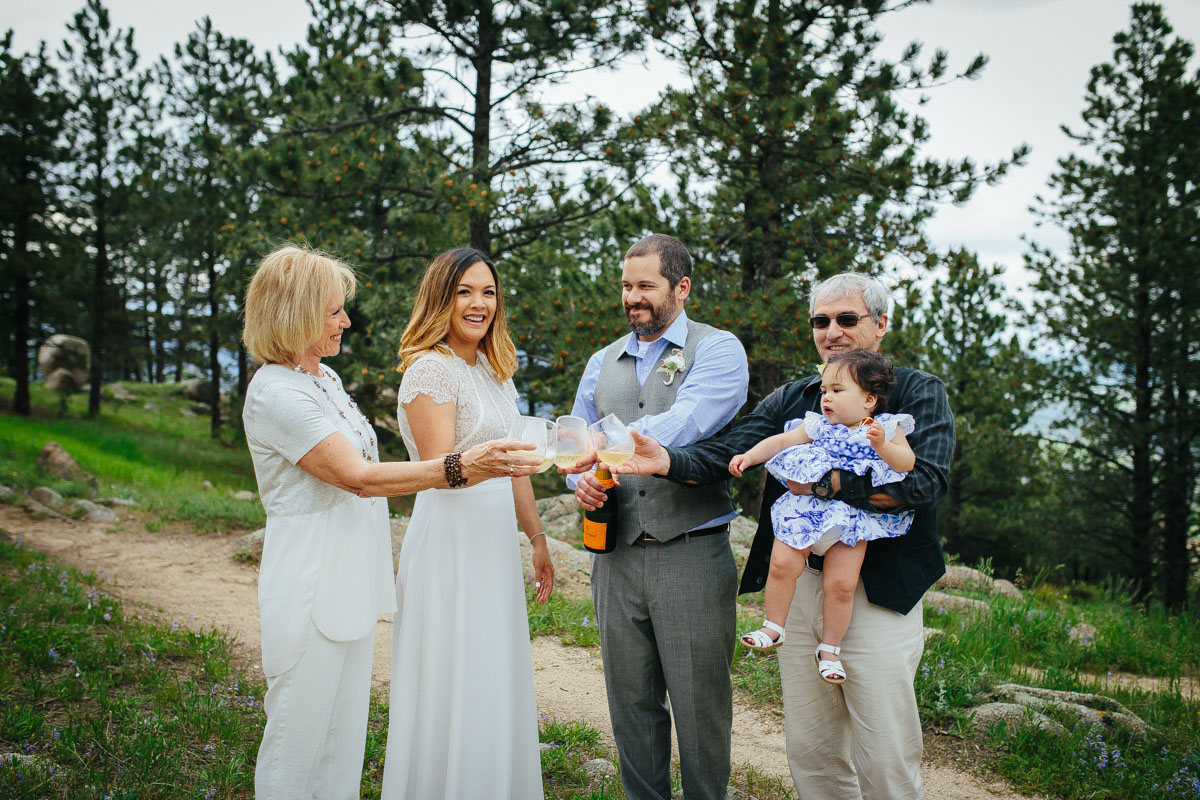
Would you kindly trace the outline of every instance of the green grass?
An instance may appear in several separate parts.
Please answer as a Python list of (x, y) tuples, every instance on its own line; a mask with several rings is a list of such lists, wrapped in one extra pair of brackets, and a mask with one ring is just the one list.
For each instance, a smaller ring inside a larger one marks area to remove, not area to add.
[(100, 575), (61, 568), (0, 533), (0, 752), (20, 754), (29, 760), (7, 759), (0, 763), (0, 796), (16, 798), (199, 798), (249, 796), (252, 766), (263, 721), (260, 700), (264, 688), (233, 667), (231, 643), (223, 634), (141, 622), (126, 615)]
[[(8, 414), (0, 415), (0, 482), (27, 490), (45, 484), (67, 497), (87, 497), (93, 493), (90, 485), (51, 480), (36, 469), (36, 456), (49, 441), (57, 441), (85, 471), (98, 478), (97, 496), (136, 499), (143, 507), (165, 521), (188, 521), (200, 530), (252, 529), (265, 523), (265, 514), (258, 500), (236, 500), (231, 492), (257, 489), (246, 444), (211, 439), (208, 418), (182, 416), (179, 410), (191, 406), (174, 385), (124, 384), (138, 396), (138, 402), (103, 404), (102, 413), (92, 420), (84, 416), (86, 397), (72, 396), (66, 417), (56, 417), (57, 400), (36, 383), (31, 394), (36, 413), (28, 418)], [(12, 390), (12, 379), (0, 379), (0, 395), (7, 399)], [(141, 408), (146, 401), (160, 407), (156, 412)], [(209, 490), (200, 488), (206, 480), (214, 487)]]

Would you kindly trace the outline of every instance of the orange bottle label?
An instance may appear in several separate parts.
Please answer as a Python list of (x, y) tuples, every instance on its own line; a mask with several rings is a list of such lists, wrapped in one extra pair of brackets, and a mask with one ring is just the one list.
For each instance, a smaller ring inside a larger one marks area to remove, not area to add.
[(602, 550), (606, 548), (608, 523), (589, 520), (585, 518), (583, 529), (583, 543), (585, 547), (596, 550)]

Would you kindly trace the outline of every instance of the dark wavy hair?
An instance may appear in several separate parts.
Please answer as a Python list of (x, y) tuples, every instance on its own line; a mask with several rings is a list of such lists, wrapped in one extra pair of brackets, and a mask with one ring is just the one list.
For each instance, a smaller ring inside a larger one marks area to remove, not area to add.
[(877, 396), (877, 401), (871, 414), (880, 414), (887, 410), (888, 397), (896, 382), (892, 361), (878, 352), (860, 349), (844, 352), (829, 358), (826, 369), (835, 365), (845, 367), (854, 383), (866, 392)]

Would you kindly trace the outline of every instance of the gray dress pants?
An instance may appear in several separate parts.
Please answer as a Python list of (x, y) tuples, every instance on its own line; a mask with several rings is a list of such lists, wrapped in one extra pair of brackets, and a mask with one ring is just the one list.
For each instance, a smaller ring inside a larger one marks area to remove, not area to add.
[(676, 725), (684, 795), (687, 800), (725, 800), (729, 776), (732, 697), (730, 670), (735, 639), (735, 604), (738, 576), (726, 533), (697, 537), (683, 535), (667, 543), (619, 543), (614, 551), (593, 557), (592, 586), (599, 627), (610, 714), (619, 755), (622, 784), (627, 800), (670, 800), (671, 715)]

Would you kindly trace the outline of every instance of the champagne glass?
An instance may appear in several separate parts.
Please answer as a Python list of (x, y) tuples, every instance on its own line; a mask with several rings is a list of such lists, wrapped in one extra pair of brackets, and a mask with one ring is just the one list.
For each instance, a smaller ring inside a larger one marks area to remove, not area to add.
[(589, 437), (588, 432), (588, 425), (585, 419), (575, 416), (568, 415), (558, 417), (555, 432), (555, 444), (556, 454), (554, 463), (560, 468), (571, 468), (587, 453)]
[(540, 459), (541, 463), (537, 471), (542, 472), (550, 468), (554, 462), (554, 423), (538, 417), (520, 416), (513, 422), (508, 431), (508, 438), (534, 443), (534, 450), (511, 450), (508, 454)]
[(629, 428), (614, 415), (610, 414), (589, 427), (599, 460), (603, 462), (610, 469), (625, 462), (633, 456), (635, 447)]

